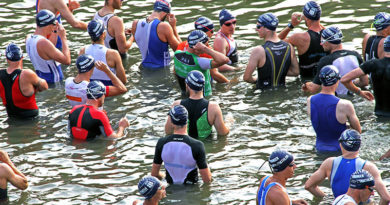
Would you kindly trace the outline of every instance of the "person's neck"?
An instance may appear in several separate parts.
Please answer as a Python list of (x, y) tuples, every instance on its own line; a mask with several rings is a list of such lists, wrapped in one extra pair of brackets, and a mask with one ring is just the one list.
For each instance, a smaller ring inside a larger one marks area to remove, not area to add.
[(221, 28), (220, 33), (221, 33), (225, 35), (227, 37), (231, 39), (232, 38), (232, 34), (228, 33), (225, 31), (224, 32)]
[(190, 91), (191, 92), (189, 98), (195, 100), (203, 99), (203, 90), (198, 92)]
[(322, 29), (321, 24), (320, 26), (320, 21), (317, 21), (313, 22), (313, 20), (310, 24), (309, 26), (308, 24), (308, 30), (311, 30), (316, 32), (320, 32)]
[(380, 36), (385, 37), (387, 36), (386, 32), (383, 30), (379, 31), (377, 31), (376, 34), (376, 36)]
[(176, 128), (178, 129), (174, 128), (174, 134), (179, 135), (187, 135), (187, 126), (182, 127), (184, 128)]
[(353, 198), (355, 202), (359, 204), (361, 202), (360, 195), (358, 191), (359, 190), (356, 190), (349, 188), (346, 194), (347, 195)]
[(34, 35), (40, 35), (46, 37), (49, 33), (49, 31), (48, 33), (44, 27), (41, 28), (39, 27), (35, 30)]
[(10, 63), (7, 69), (7, 73), (9, 74), (18, 69), (22, 69), (22, 68), (19, 64), (13, 63), (11, 65)]
[(105, 5), (101, 10), (101, 12), (103, 15), (109, 13), (114, 13), (115, 11), (115, 10), (112, 5)]
[(279, 37), (277, 36), (276, 32), (270, 32), (267, 34), (266, 35), (264, 39), (266, 41), (270, 41), (276, 43), (280, 41)]
[(96, 44), (100, 45), (104, 45), (104, 40), (102, 37), (100, 40), (93, 42), (92, 41), (92, 45)]
[(79, 82), (85, 81), (90, 82), (90, 78), (91, 74), (90, 76), (89, 72), (85, 73), (80, 73), (76, 76), (74, 80), (76, 83), (81, 83)]
[(150, 22), (154, 20), (155, 19), (157, 19), (161, 21), (163, 18), (163, 16), (161, 12), (159, 12), (153, 11), (151, 15), (147, 17), (147, 21)]
[(98, 101), (94, 99), (87, 99), (86, 104), (88, 106), (93, 106), (94, 108), (98, 108)]
[(337, 86), (331, 85), (333, 86), (322, 86), (321, 92), (319, 93), (331, 95), (335, 95), (335, 93)]
[(280, 184), (284, 187), (286, 186), (286, 184), (287, 178), (280, 173), (275, 173), (271, 176), (270, 180), (273, 182), (276, 182)]
[(352, 152), (346, 151), (342, 153), (342, 157), (346, 159), (353, 159), (358, 157), (359, 153), (360, 152)]
[(152, 197), (151, 199), (145, 200), (143, 204), (144, 205), (158, 205), (158, 201), (153, 199)]
[(339, 44), (335, 46), (331, 49), (330, 53), (333, 53), (340, 50), (343, 50), (343, 48), (342, 44)]

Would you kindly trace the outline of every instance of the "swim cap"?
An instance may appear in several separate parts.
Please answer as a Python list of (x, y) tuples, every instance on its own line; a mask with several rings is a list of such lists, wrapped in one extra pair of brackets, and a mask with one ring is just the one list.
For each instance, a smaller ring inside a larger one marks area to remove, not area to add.
[(187, 40), (188, 40), (189, 47), (192, 48), (199, 42), (205, 43), (209, 41), (209, 39), (206, 33), (200, 30), (193, 30), (189, 35)]
[(202, 17), (204, 16), (200, 17), (195, 21), (194, 25), (196, 30), (201, 30), (206, 33), (206, 32), (210, 31), (214, 29), (214, 25), (210, 19), (206, 17)]
[(348, 151), (358, 151), (360, 147), (361, 143), (361, 137), (359, 133), (355, 130), (351, 129), (348, 129), (343, 132), (338, 140), (341, 144), (344, 149)]
[(23, 55), (21, 48), (17, 45), (13, 43), (9, 43), (7, 47), (5, 53), (7, 59), (14, 62), (18, 61), (22, 59)]
[(190, 72), (189, 72), (186, 79), (185, 80), (186, 84), (193, 90), (200, 91), (204, 88), (205, 81), (205, 77), (204, 76), (200, 71), (195, 70)]
[(141, 179), (138, 184), (138, 189), (140, 193), (145, 199), (149, 199), (153, 197), (156, 193), (158, 190), (160, 186), (160, 182), (156, 177), (150, 176), (146, 176)]
[(383, 30), (383, 29), (387, 28), (390, 24), (390, 14), (385, 12), (380, 12), (374, 17), (374, 21), (373, 24), (377, 31)]
[(89, 71), (93, 68), (94, 68), (95, 61), (93, 57), (92, 56), (87, 54), (82, 54), (84, 55), (79, 56), (76, 61), (76, 67), (78, 68), (78, 72), (80, 73), (84, 73)]
[(188, 111), (187, 110), (184, 106), (180, 105), (177, 105), (172, 108), (171, 108), (169, 112), (169, 116), (171, 117), (171, 120), (174, 125), (183, 126), (187, 124), (188, 115)]
[(321, 35), (324, 40), (329, 42), (333, 44), (340, 44), (343, 37), (342, 31), (337, 27), (331, 27), (324, 29)]
[(387, 36), (384, 41), (384, 51), (386, 52), (390, 52), (390, 36)]
[(319, 5), (314, 1), (310, 1), (306, 3), (303, 9), (303, 13), (305, 16), (306, 17), (312, 20), (319, 20), (321, 15), (321, 9), (320, 5)]
[(234, 19), (236, 18), (230, 11), (226, 9), (222, 9), (220, 13), (219, 14), (219, 21), (221, 26), (227, 21), (232, 20), (230, 19)]
[(154, 4), (154, 10), (157, 11), (162, 11), (166, 13), (170, 13), (171, 9), (171, 5), (169, 1), (167, 0), (156, 0), (156, 2)]
[(322, 84), (322, 85), (327, 86), (331, 86), (335, 84), (340, 79), (339, 72), (338, 68), (332, 65), (326, 65), (328, 66), (324, 66), (320, 71), (319, 77)]
[(270, 30), (275, 31), (278, 25), (279, 21), (277, 17), (274, 14), (270, 13), (266, 13), (259, 16), (257, 22), (263, 26)]
[(365, 170), (357, 170), (351, 175), (350, 179), (350, 183), (349, 187), (355, 189), (365, 189), (369, 187), (371, 187), (375, 185), (375, 182), (373, 177), (370, 173)]
[(36, 23), (38, 27), (44, 27), (50, 25), (56, 25), (56, 18), (54, 14), (50, 11), (45, 9), (41, 9), (36, 16)]
[(90, 99), (95, 99), (95, 100), (100, 98), (101, 97), (106, 94), (106, 88), (102, 82), (97, 80), (96, 81), (92, 81), (88, 84), (87, 89), (87, 98)]
[(273, 152), (272, 152), (268, 160), (269, 163), (272, 168), (273, 172), (279, 172), (284, 170), (294, 159), (294, 158), (289, 152), (282, 150), (277, 150)]
[(91, 20), (88, 25), (87, 30), (92, 40), (92, 41), (96, 41), (100, 39), (99, 38), (103, 33), (105, 30), (105, 28), (103, 22), (99, 20)]

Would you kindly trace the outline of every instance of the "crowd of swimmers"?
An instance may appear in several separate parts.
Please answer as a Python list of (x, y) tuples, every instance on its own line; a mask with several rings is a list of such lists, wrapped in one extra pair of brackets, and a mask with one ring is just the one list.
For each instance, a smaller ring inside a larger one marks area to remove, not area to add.
[[(114, 11), (121, 8), (123, 0), (105, 0), (104, 5), (88, 24), (77, 19), (71, 13), (81, 5), (76, 1), (69, 1), (67, 6), (62, 0), (38, 0), (36, 7), (36, 31), (26, 37), (26, 50), (35, 71), (23, 67), (23, 52), (18, 45), (10, 42), (5, 52), (9, 68), (0, 70), (0, 96), (10, 118), (30, 119), (39, 115), (35, 94), (48, 89), (48, 84), (64, 81), (61, 65), (71, 65), (71, 60), (66, 31), (62, 25), (62, 17), (74, 28), (88, 31), (92, 43), (81, 48), (75, 64), (79, 73), (65, 80), (65, 96), (72, 107), (68, 119), (69, 136), (76, 140), (92, 140), (101, 135), (110, 138), (122, 137), (126, 128), (130, 125), (126, 117), (119, 120), (117, 132), (112, 129), (107, 114), (103, 109), (105, 97), (113, 97), (127, 92), (125, 69), (122, 62), (134, 42), (138, 45), (142, 58), (141, 65), (142, 69), (160, 70), (169, 67), (173, 57), (174, 73), (184, 98), (174, 102), (168, 114), (165, 126), (166, 137), (158, 138), (150, 176), (146, 176), (139, 181), (138, 187), (144, 201), (136, 200), (133, 204), (157, 204), (166, 196), (164, 179), (170, 184), (197, 184), (199, 173), (204, 183), (210, 183), (213, 178), (208, 164), (204, 145), (201, 140), (211, 135), (214, 126), (218, 135), (227, 135), (234, 120), (223, 116), (220, 106), (206, 98), (213, 94), (212, 82), (229, 83), (223, 72), (239, 70), (235, 65), (239, 60), (238, 48), (233, 36), (237, 22), (236, 18), (227, 8), (219, 12), (220, 30), (214, 34), (214, 22), (203, 15), (194, 21), (194, 29), (188, 36), (187, 41), (181, 41), (176, 26), (176, 17), (171, 12), (171, 3), (166, 0), (156, 0), (151, 14), (146, 18), (134, 21), (131, 28), (125, 28), (123, 21)], [(318, 198), (326, 195), (318, 186), (324, 179), (328, 178), (337, 205), (367, 203), (375, 189), (380, 195), (380, 204), (389, 204), (390, 197), (376, 165), (359, 157), (362, 128), (351, 101), (340, 98), (355, 94), (371, 101), (375, 99), (375, 115), (390, 117), (390, 35), (390, 15), (382, 11), (374, 17), (373, 25), (377, 31), (376, 35), (365, 35), (363, 42), (363, 58), (355, 51), (343, 49), (343, 32), (336, 26), (325, 27), (320, 23), (321, 7), (314, 1), (308, 1), (303, 8), (303, 12), (294, 12), (288, 25), (277, 34), (279, 20), (273, 13), (261, 14), (255, 23), (257, 35), (266, 42), (252, 49), (242, 80), (255, 84), (258, 90), (284, 86), (286, 76), (299, 76), (303, 82), (302, 91), (315, 94), (307, 98), (307, 111), (316, 134), (315, 150), (319, 153), (325, 153), (337, 156), (326, 159), (319, 168), (305, 183), (305, 189)], [(285, 150), (278, 149), (271, 153), (268, 160), (273, 174), (261, 179), (256, 196), (256, 203), (260, 205), (308, 204), (304, 199), (291, 200), (286, 190), (286, 181), (293, 176), (297, 166), (294, 162), (294, 156)], [(26, 189), (28, 185), (27, 178), (14, 166), (5, 151), (0, 151), (0, 178), (0, 200), (7, 199), (7, 181), (21, 189)], [(287, 35), (303, 21), (308, 30)], [(390, 156), (390, 150), (380, 158), (382, 159)], [(170, 56), (169, 46), (174, 52), (174, 57)], [(366, 87), (371, 84), (374, 95)], [(160, 172), (162, 163), (166, 171)], [(209, 42), (215, 36), (213, 46)]]

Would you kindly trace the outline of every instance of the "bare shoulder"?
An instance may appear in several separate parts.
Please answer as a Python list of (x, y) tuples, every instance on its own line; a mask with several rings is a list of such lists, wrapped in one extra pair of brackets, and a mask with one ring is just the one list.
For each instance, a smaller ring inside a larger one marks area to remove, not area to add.
[(37, 76), (37, 75), (33, 70), (24, 68), (22, 71), (21, 75), (23, 75), (23, 79), (25, 77), (29, 78)]
[(109, 21), (111, 22), (109, 23), (115, 23), (115, 25), (119, 24), (123, 24), (123, 19), (118, 16), (115, 15), (111, 17)]
[(353, 108), (353, 105), (351, 101), (344, 99), (340, 99), (339, 104), (338, 102), (338, 106), (340, 106), (340, 108)]
[(108, 50), (107, 48), (107, 54), (110, 56), (115, 56), (113, 57), (117, 56), (120, 57), (119, 51), (114, 49), (109, 48)]
[(301, 32), (299, 33), (295, 33), (288, 38), (290, 43), (294, 44), (293, 45), (306, 43), (310, 43), (310, 34), (309, 36), (308, 32)]
[(214, 112), (220, 110), (220, 107), (218, 103), (214, 101), (209, 101), (209, 107), (208, 108), (209, 110)]
[(172, 107), (178, 105), (180, 105), (181, 101), (182, 100), (177, 100), (173, 102)]
[(321, 165), (320, 168), (325, 169), (327, 170), (332, 168), (333, 162), (335, 158), (336, 157), (331, 157), (327, 158)]
[(275, 204), (289, 204), (289, 198), (287, 194), (281, 186), (277, 185), (271, 187), (267, 195), (267, 199), (272, 201), (274, 205)]

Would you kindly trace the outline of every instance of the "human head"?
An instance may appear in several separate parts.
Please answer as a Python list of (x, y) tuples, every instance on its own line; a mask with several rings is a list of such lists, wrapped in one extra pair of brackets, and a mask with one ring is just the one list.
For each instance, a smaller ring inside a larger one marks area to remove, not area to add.
[(328, 66), (324, 66), (320, 71), (319, 77), (321, 82), (323, 86), (331, 86), (335, 84), (339, 81), (340, 77), (338, 68), (332, 65), (326, 65)]
[(91, 20), (88, 25), (87, 30), (90, 36), (92, 41), (94, 42), (98, 41), (105, 31), (105, 27), (103, 23), (99, 20)]
[(5, 54), (7, 59), (10, 61), (15, 62), (20, 61), (23, 57), (23, 53), (20, 47), (17, 45), (13, 43), (10, 43), (6, 48)]
[(181, 127), (186, 125), (187, 124), (188, 116), (188, 112), (186, 108), (184, 106), (180, 105), (177, 105), (170, 109), (169, 114), (172, 123), (177, 126), (181, 126)]
[(384, 41), (384, 51), (386, 52), (390, 52), (390, 36), (387, 36)]
[(311, 20), (312, 20), (316, 21), (320, 19), (321, 13), (321, 8), (319, 4), (318, 4), (314, 1), (310, 1), (306, 3), (303, 9), (303, 13), (305, 17)]
[(321, 44), (326, 44), (324, 43), (328, 42), (332, 44), (341, 44), (343, 36), (342, 31), (337, 27), (332, 26), (332, 27), (327, 28), (324, 30), (323, 31), (321, 35)]
[(45, 9), (41, 9), (36, 16), (36, 23), (38, 27), (45, 27), (49, 25), (56, 25), (56, 18), (54, 14), (50, 11)]
[(195, 30), (191, 32), (188, 37), (188, 43), (190, 48), (192, 48), (199, 42), (203, 43), (204, 44), (208, 42), (209, 40), (208, 36), (203, 31), (199, 30)]
[(261, 15), (260, 15), (257, 20), (258, 29), (261, 29), (259, 28), (264, 27), (269, 30), (274, 31), (275, 31), (278, 25), (279, 21), (277, 17), (274, 14), (270, 13), (266, 13)]
[(365, 170), (357, 170), (351, 175), (350, 179), (350, 183), (349, 188), (355, 190), (360, 191), (359, 196), (360, 201), (363, 202), (369, 201), (368, 200), (373, 193), (374, 188), (375, 184), (375, 181), (373, 177), (370, 173)]
[(161, 194), (163, 195), (161, 198), (165, 197), (165, 187), (156, 177), (150, 176), (145, 176), (139, 181), (138, 185), (138, 189), (140, 193), (145, 199), (146, 200), (150, 199), (156, 195), (160, 190), (164, 192), (164, 193)]
[(78, 72), (81, 73), (85, 73), (89, 71), (94, 68), (95, 63), (95, 59), (90, 55), (86, 54), (83, 54), (78, 57), (76, 61), (76, 67), (78, 68)]
[[(272, 169), (272, 171), (273, 173), (280, 172), (284, 170), (289, 166), (291, 166), (291, 163), (293, 162), (294, 158), (290, 153), (284, 150), (277, 150), (273, 152), (270, 154), (268, 161)], [(294, 164), (292, 165), (293, 167), (294, 165)]]
[(361, 137), (359, 133), (355, 130), (351, 129), (348, 129), (343, 132), (338, 140), (341, 145), (346, 151), (355, 152), (359, 150), (361, 143)]
[(206, 33), (210, 39), (214, 32), (214, 25), (212, 21), (209, 18), (205, 17), (201, 16), (203, 17), (199, 17), (194, 23), (195, 29), (197, 30), (201, 30)]
[(123, 0), (105, 0), (105, 6), (111, 6), (115, 9), (120, 9), (122, 5)]
[(204, 87), (205, 83), (205, 78), (203, 74), (200, 72), (195, 70), (190, 72), (189, 72), (185, 81), (189, 88), (195, 91), (202, 91)]
[(390, 14), (385, 12), (380, 12), (374, 17), (373, 26), (377, 29), (375, 30), (380, 31), (386, 29), (390, 24)]
[(171, 5), (169, 1), (167, 0), (156, 0), (154, 4), (154, 11), (161, 12), (161, 11), (166, 13), (170, 13), (171, 11)]
[(222, 9), (219, 14), (219, 21), (221, 26), (223, 26), (225, 23), (226, 22), (237, 18), (230, 12), (230, 11), (226, 9)]
[(87, 98), (90, 99), (98, 100), (99, 99), (106, 94), (106, 88), (102, 82), (98, 81), (91, 81), (87, 86), (87, 91), (86, 89), (87, 94)]

